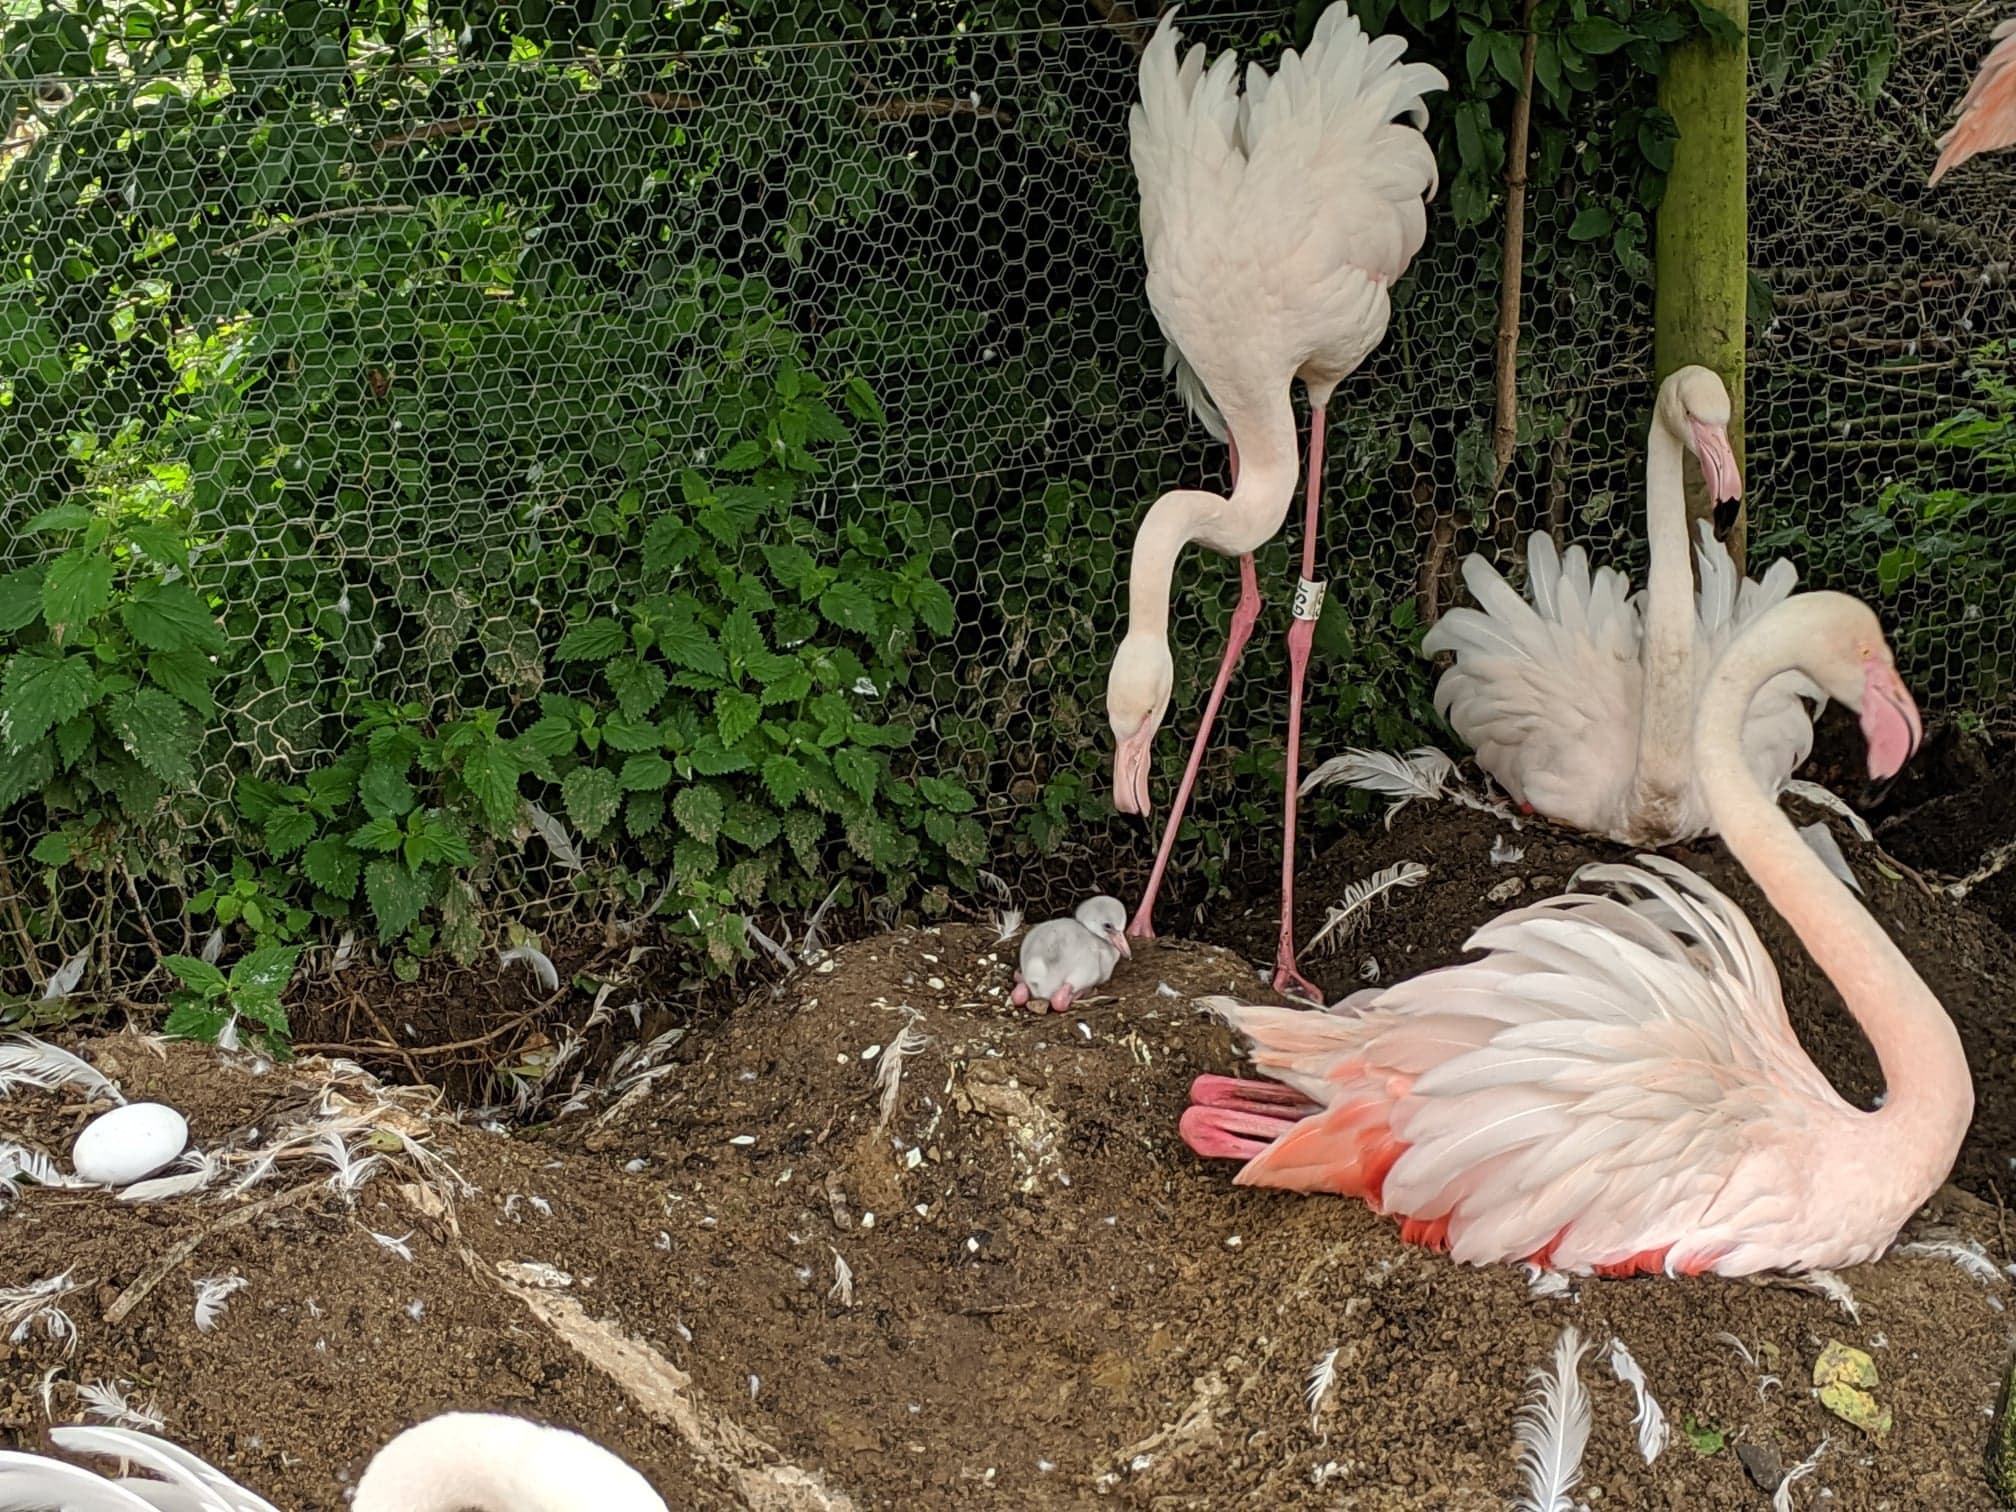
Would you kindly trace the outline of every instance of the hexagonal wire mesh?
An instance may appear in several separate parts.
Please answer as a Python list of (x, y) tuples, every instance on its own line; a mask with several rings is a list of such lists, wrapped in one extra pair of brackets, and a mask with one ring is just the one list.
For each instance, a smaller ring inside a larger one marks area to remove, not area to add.
[[(250, 938), (301, 938), (319, 912), (467, 954), (513, 908), (536, 921), (566, 902), (623, 914), (675, 894), (695, 932), (718, 947), (717, 914), (814, 902), (843, 865), (927, 904), (1082, 834), (1145, 851), (1145, 830), (1100, 832), (1107, 743), (1101, 699), (1131, 529), (1160, 489), (1223, 467), (1167, 387), (1143, 299), (1125, 124), (1141, 31), (1110, 8), (1106, 20), (849, 40), (738, 42), (559, 63), (417, 31), (383, 54), (324, 67), (254, 50), (207, 72), (109, 70), (46, 87), (9, 144), (0, 233), (23, 254), (0, 313), (8, 346), (0, 597), (10, 681), (96, 656), (93, 691), (49, 687), (1, 795), (10, 875), (0, 974), (16, 990), (84, 947), (104, 987), (126, 984), (218, 923)], [(1877, 42), (1766, 23), (1753, 132), (1753, 329), (1749, 458), (1755, 540), (1799, 557), (1808, 578), (1878, 597), (1901, 626), (1907, 666), (1930, 708), (2006, 717), (2016, 647), (1991, 460), (1927, 438), (2008, 371), (2010, 169), (1991, 162), (1926, 195), (1926, 150), (1979, 53), (1973, 5), (1914, 4), (1882, 80)], [(1334, 405), (1323, 553), (1332, 584), (1310, 714), (1313, 746), (1406, 740), (1431, 728), (1416, 622), (1487, 514), (1497, 225), (1457, 235), (1438, 214), (1386, 345)], [(1495, 543), (1549, 526), (1631, 561), (1652, 351), (1645, 280), (1533, 255), (1526, 291), (1521, 506)], [(1261, 554), (1269, 612), (1229, 703), (1185, 863), (1211, 870), (1229, 843), (1211, 816), (1257, 816), (1277, 802), (1289, 543)], [(1176, 730), (1193, 729), (1233, 595), (1231, 565), (1194, 554), (1178, 575)], [(1528, 246), (1564, 243), (1576, 205), (1536, 189)], [(1203, 40), (1264, 38), (1275, 11), (1192, 18)], [(222, 641), (175, 618), (174, 583), (193, 583), (223, 621)]]

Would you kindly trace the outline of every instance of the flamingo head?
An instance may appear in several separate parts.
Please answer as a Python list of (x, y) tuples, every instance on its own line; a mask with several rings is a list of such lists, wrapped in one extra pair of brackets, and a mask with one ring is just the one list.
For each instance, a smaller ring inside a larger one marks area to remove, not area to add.
[(1131, 958), (1131, 948), (1126, 936), (1127, 914), (1124, 906), (1119, 900), (1108, 895), (1099, 895), (1081, 904), (1075, 911), (1074, 916), (1081, 925), (1115, 948), (1123, 958)]
[(1727, 388), (1715, 373), (1698, 365), (1677, 369), (1662, 385), (1659, 397), (1659, 420), (1674, 432), (1696, 458), (1712, 502), (1718, 506), (1733, 503), (1742, 497), (1742, 480), (1728, 432), (1733, 412)]
[(1115, 757), (1114, 802), (1120, 812), (1145, 816), (1151, 812), (1149, 780), (1155, 736), (1167, 710), (1173, 687), (1173, 662), (1165, 637), (1132, 633), (1124, 639), (1110, 671), (1107, 695), (1108, 718), (1116, 741)]
[(1838, 593), (1818, 592), (1800, 595), (1793, 603), (1807, 602), (1808, 612), (1825, 615), (1825, 646), (1801, 664), (1828, 695), (1858, 712), (1867, 747), (1871, 780), (1883, 781), (1895, 776), (1923, 742), (1923, 723), (1914, 699), (1895, 668), (1894, 656), (1875, 613), (1858, 600)]

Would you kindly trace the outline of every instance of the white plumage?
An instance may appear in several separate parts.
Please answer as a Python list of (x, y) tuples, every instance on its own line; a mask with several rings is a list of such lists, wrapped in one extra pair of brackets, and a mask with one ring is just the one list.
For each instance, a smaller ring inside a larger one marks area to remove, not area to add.
[(1031, 1003), (1063, 1011), (1074, 997), (1106, 982), (1122, 957), (1132, 955), (1125, 936), (1127, 918), (1123, 904), (1110, 896), (1100, 895), (1081, 904), (1072, 917), (1049, 921), (1031, 928), (1023, 941), (1013, 998), (1017, 1005)]

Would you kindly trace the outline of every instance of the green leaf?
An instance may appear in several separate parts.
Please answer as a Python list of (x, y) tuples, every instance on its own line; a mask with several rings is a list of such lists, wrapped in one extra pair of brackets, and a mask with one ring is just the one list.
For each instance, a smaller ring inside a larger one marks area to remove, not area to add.
[(661, 626), (658, 633), (659, 646), (663, 654), (677, 666), (717, 678), (727, 676), (727, 660), (721, 648), (705, 627), (693, 621), (687, 620)]
[(157, 689), (143, 688), (113, 699), (106, 712), (107, 723), (125, 748), (147, 770), (170, 786), (190, 786), (196, 781), (194, 761), (199, 735), (195, 719), (183, 704)]
[(766, 459), (766, 450), (759, 442), (745, 439), (736, 443), (720, 458), (719, 467), (729, 471), (752, 471), (761, 466)]
[(763, 781), (774, 802), (781, 806), (793, 804), (804, 788), (807, 780), (805, 770), (799, 762), (790, 756), (779, 754), (771, 757), (764, 762), (762, 770)]
[(31, 743), (25, 751), (0, 762), (0, 814), (4, 812), (26, 794), (39, 790), (55, 776), (55, 751), (52, 743), (45, 738)]
[(493, 740), (486, 740), (464, 758), (461, 777), (477, 800), (486, 821), (495, 832), (503, 833), (515, 825), (519, 809), (519, 781), (522, 774), (519, 763), (508, 746)]
[(654, 663), (631, 657), (610, 662), (604, 669), (605, 676), (616, 693), (619, 706), (624, 714), (632, 720), (646, 720), (666, 693), (667, 681), (664, 671)]
[(1567, 234), (1570, 240), (1581, 242), (1596, 240), (1610, 233), (1614, 224), (1614, 214), (1606, 207), (1599, 205), (1587, 205), (1582, 207), (1568, 229)]
[(186, 1001), (175, 1004), (163, 1024), (162, 1033), (168, 1038), (215, 1044), (230, 1016), (226, 1010), (196, 1002)]
[(23, 535), (50, 534), (85, 528), (94, 519), (91, 510), (82, 504), (70, 503), (45, 509), (32, 518), (23, 529)]
[(16, 569), (0, 577), (0, 634), (11, 634), (33, 623), (42, 613), (42, 585), (47, 569), (43, 564)]
[(849, 376), (844, 384), (842, 394), (848, 409), (859, 419), (879, 427), (887, 425), (887, 417), (872, 388), (859, 376)]
[(971, 812), (976, 806), (977, 800), (963, 784), (955, 780), (930, 776), (922, 776), (917, 779), (917, 787), (928, 802), (951, 813), (960, 814)]
[(189, 555), (180, 531), (157, 522), (129, 521), (123, 526), (128, 539), (149, 559), (163, 568), (174, 567), (186, 573), (190, 570)]
[(805, 576), (817, 565), (814, 556), (803, 547), (793, 543), (764, 544), (762, 549), (772, 574), (782, 586), (788, 589), (796, 589)]
[(953, 600), (948, 590), (934, 579), (922, 577), (911, 585), (912, 603), (919, 617), (934, 634), (941, 636), (951, 636), (956, 626)]
[(712, 843), (720, 833), (725, 810), (724, 802), (719, 792), (707, 785), (693, 784), (681, 789), (672, 800), (672, 812), (681, 829), (698, 841)]
[(50, 867), (59, 867), (68, 863), (72, 858), (74, 851), (72, 843), (67, 835), (59, 831), (42, 837), (30, 851), (31, 858), (39, 864)]
[(326, 836), (308, 845), (301, 855), (302, 870), (314, 887), (333, 898), (347, 900), (355, 896), (363, 862), (359, 854), (339, 837)]
[(747, 849), (756, 850), (768, 845), (777, 837), (781, 830), (780, 820), (775, 814), (757, 805), (738, 802), (731, 807), (722, 822), (721, 833)]
[(844, 785), (865, 803), (872, 799), (876, 788), (879, 766), (875, 758), (864, 751), (849, 747), (842, 747), (833, 753), (834, 771)]
[(611, 749), (626, 753), (656, 751), (665, 744), (664, 732), (657, 722), (635, 720), (619, 715), (608, 722), (603, 728), (603, 738)]
[(804, 698), (811, 690), (812, 684), (810, 672), (799, 664), (775, 680), (766, 682), (761, 693), (761, 702), (764, 707), (793, 703)]
[(97, 722), (87, 714), (74, 717), (58, 726), (56, 734), (57, 751), (62, 766), (66, 770), (74, 766), (92, 746), (97, 733)]
[(550, 758), (570, 754), (574, 751), (578, 736), (578, 725), (572, 720), (560, 715), (547, 715), (534, 723), (520, 738), (533, 749)]
[(976, 866), (985, 862), (988, 856), (987, 832), (977, 821), (964, 817), (958, 821), (952, 839), (945, 844), (946, 852), (953, 860), (969, 866)]
[(401, 765), (389, 760), (375, 760), (366, 767), (359, 781), (358, 795), (368, 814), (375, 818), (403, 816), (415, 807), (414, 791)]
[(147, 660), (147, 673), (152, 682), (184, 703), (198, 714), (207, 717), (215, 713), (215, 702), (210, 685), (218, 670), (203, 653), (192, 648), (178, 651), (152, 653)]
[(137, 586), (120, 607), (120, 618), (137, 642), (153, 650), (168, 652), (191, 650), (220, 655), (226, 647), (226, 638), (214, 615), (187, 584), (153, 582)]
[(105, 609), (110, 599), (114, 570), (112, 561), (94, 552), (79, 549), (66, 554), (49, 566), (42, 585), (42, 612), (53, 640), (60, 643), (74, 638), (74, 633)]
[(801, 868), (808, 873), (816, 875), (821, 871), (821, 851), (828, 822), (824, 815), (801, 807), (790, 811), (782, 817), (784, 834)]
[(755, 764), (751, 757), (740, 750), (730, 750), (724, 747), (716, 736), (710, 735), (702, 738), (686, 753), (686, 759), (695, 771), (705, 776), (717, 776), (748, 770)]
[(284, 857), (302, 848), (314, 836), (318, 826), (315, 816), (305, 810), (294, 807), (276, 807), (269, 816), (264, 827), (264, 836), (267, 848), (275, 857)]
[(732, 660), (746, 665), (750, 660), (769, 654), (761, 630), (752, 614), (746, 609), (738, 608), (729, 615), (723, 625), (721, 633), (721, 646)]
[(362, 850), (374, 852), (385, 852), (396, 850), (402, 842), (404, 834), (396, 818), (386, 815), (368, 821), (349, 836), (349, 844)]
[(365, 892), (378, 926), (380, 941), (389, 941), (405, 933), (419, 918), (426, 902), (426, 893), (422, 881), (401, 861), (387, 857), (371, 861), (365, 868)]
[(233, 965), (228, 975), (234, 1002), (239, 1002), (241, 994), (268, 995), (275, 999), (284, 991), (296, 966), (300, 952), (299, 948), (268, 945), (255, 949)]
[(622, 626), (610, 619), (596, 618), (574, 627), (563, 636), (555, 653), (556, 659), (563, 661), (605, 661), (622, 651), (630, 642)]
[(228, 985), (226, 976), (218, 967), (199, 958), (185, 955), (170, 955), (162, 958), (162, 962), (188, 990), (198, 994), (207, 1000), (216, 998), (227, 991)]
[(866, 590), (853, 583), (842, 581), (832, 585), (819, 598), (818, 605), (821, 615), (829, 622), (841, 628), (872, 636), (879, 625), (878, 606)]
[(717, 726), (722, 743), (726, 746), (733, 746), (751, 732), (760, 720), (762, 704), (756, 696), (738, 691), (725, 691), (717, 695), (714, 706)]
[(606, 768), (582, 766), (567, 774), (562, 786), (564, 804), (569, 818), (575, 827), (591, 838), (598, 836), (614, 818), (622, 799), (616, 776)]
[(654, 753), (638, 753), (626, 758), (620, 773), (619, 784), (624, 791), (637, 791), (663, 789), (674, 774), (671, 763), (662, 756)]
[(1632, 40), (1633, 34), (1614, 21), (1605, 17), (1593, 16), (1571, 24), (1567, 29), (1567, 37), (1576, 49), (1591, 56), (1602, 56), (1618, 50)]

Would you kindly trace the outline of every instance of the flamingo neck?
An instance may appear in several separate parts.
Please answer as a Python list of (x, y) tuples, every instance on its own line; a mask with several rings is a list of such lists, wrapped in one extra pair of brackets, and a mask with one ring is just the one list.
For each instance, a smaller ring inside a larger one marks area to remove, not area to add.
[(1693, 746), (1699, 777), (1716, 830), (1837, 991), (1878, 1057), (1887, 1088), (1885, 1105), (1870, 1118), (1900, 1179), (1931, 1192), (1948, 1172), (1972, 1117), (1974, 1093), (1960, 1037), (1943, 1007), (1892, 940), (1803, 840), (1755, 779), (1742, 755), (1742, 729), (1755, 694), (1778, 673), (1818, 665), (1811, 624), (1786, 616), (1787, 604), (1760, 619), (1724, 653), (1705, 692)]
[(1183, 548), (1196, 540), (1229, 557), (1247, 555), (1279, 532), (1292, 499), (1299, 468), (1293, 415), (1284, 383), (1277, 403), (1260, 412), (1225, 413), (1238, 453), (1238, 476), (1229, 496), (1200, 490), (1176, 490), (1163, 494), (1148, 511), (1136, 535), (1130, 569), (1127, 635), (1166, 638), (1174, 572)]
[(664, 1504), (635, 1470), (600, 1446), (577, 1435), (512, 1418), (485, 1414), (447, 1414), (422, 1423), (393, 1438), (368, 1465), (352, 1501), (351, 1512), (591, 1512), (665, 1512)]
[(1651, 428), (1646, 473), (1647, 527), (1649, 554), (1641, 652), (1643, 699), (1635, 769), (1636, 807), (1679, 804), (1691, 785), (1690, 748), (1694, 708), (1695, 587), (1687, 537), (1682, 442), (1661, 413)]

